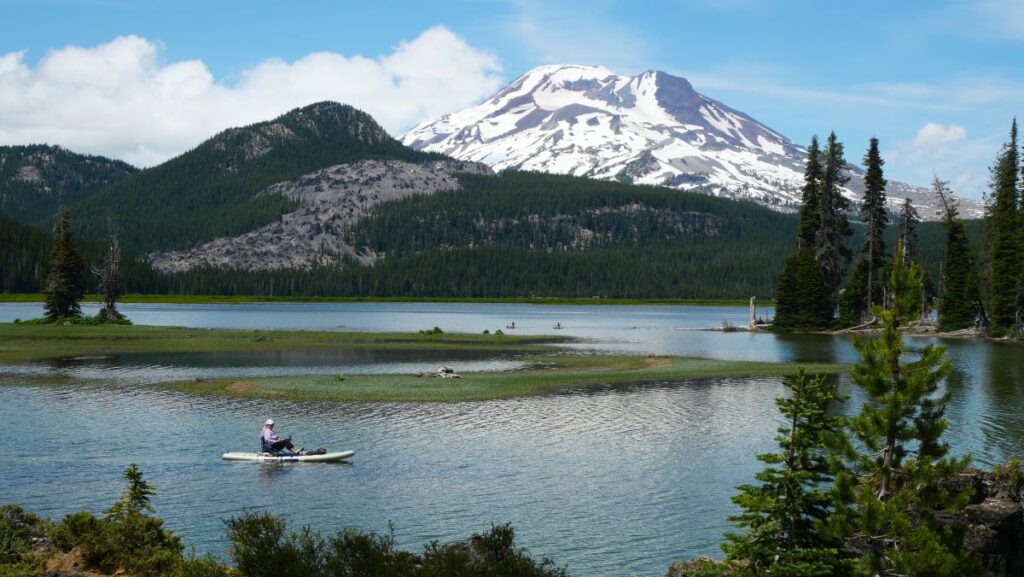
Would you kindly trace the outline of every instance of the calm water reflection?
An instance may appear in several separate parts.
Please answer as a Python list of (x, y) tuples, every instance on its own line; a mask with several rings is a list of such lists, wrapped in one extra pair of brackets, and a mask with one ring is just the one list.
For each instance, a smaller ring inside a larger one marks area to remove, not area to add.
[[(735, 484), (749, 482), (758, 465), (752, 455), (769, 447), (777, 421), (772, 400), (783, 391), (779, 379), (711, 379), (637, 387), (610, 387), (571, 394), (495, 402), (448, 404), (333, 404), (208, 398), (157, 391), (139, 384), (174, 375), (212, 374), (405, 370), (452, 360), (437, 353), (317, 353), (167, 355), (149, 354), (0, 368), (0, 405), (6, 430), (20, 440), (0, 464), (0, 501), (20, 502), (46, 515), (106, 507), (121, 490), (120, 472), (128, 462), (138, 462), (159, 491), (155, 504), (168, 523), (203, 551), (224, 552), (222, 519), (246, 508), (265, 508), (329, 531), (347, 524), (382, 531), (389, 519), (397, 523), (399, 544), (414, 548), (431, 539), (456, 539), (497, 522), (511, 521), (531, 551), (568, 564), (571, 574), (591, 576), (662, 575), (671, 559), (716, 553)], [(493, 330), (514, 319), (521, 333), (554, 333), (550, 324), (560, 320), (568, 333), (588, 340), (572, 348), (762, 360), (850, 362), (857, 357), (848, 338), (837, 337), (755, 335), (698, 331), (727, 321), (742, 325), (747, 311), (738, 308), (403, 304), (274, 305), (124, 306), (136, 323), (252, 328), (411, 330), (439, 326), (448, 331)], [(957, 452), (972, 452), (980, 463), (990, 465), (1024, 452), (1024, 348), (952, 340), (946, 344), (957, 368), (946, 384), (951, 394), (949, 439)], [(219, 451), (252, 448), (261, 420), (271, 415), (304, 444), (357, 450), (353, 465), (272, 467), (219, 462)], [(17, 387), (31, 371), (64, 374), (124, 386)], [(0, 320), (38, 316), (38, 305), (0, 305)], [(485, 355), (459, 358), (454, 362), (494, 366), (517, 361)], [(930, 339), (912, 339), (911, 347), (924, 346)]]

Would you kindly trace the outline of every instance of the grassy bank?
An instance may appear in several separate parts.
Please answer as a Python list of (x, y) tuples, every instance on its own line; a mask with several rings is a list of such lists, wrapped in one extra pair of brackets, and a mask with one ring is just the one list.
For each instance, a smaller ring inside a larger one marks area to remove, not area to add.
[[(604, 386), (666, 382), (696, 378), (794, 375), (799, 367), (794, 364), (731, 361), (677, 357), (602, 356), (544, 356), (525, 357), (535, 368), (496, 372), (464, 373), (459, 380), (409, 375), (300, 376), (253, 378), (225, 378), (166, 384), (167, 388), (179, 391), (232, 397), (369, 402), (443, 402), (493, 400)], [(831, 364), (805, 365), (808, 371), (815, 373), (843, 372), (846, 366)]]
[[(132, 303), (205, 304), (222, 304), (292, 302), (412, 302), (520, 304), (555, 305), (679, 305), (702, 306), (747, 306), (749, 301), (732, 299), (622, 299), (600, 298), (556, 298), (534, 297), (499, 298), (424, 298), (402, 297), (343, 297), (263, 296), (179, 295), (142, 294), (128, 294), (121, 298), (121, 302)], [(0, 293), (0, 303), (33, 302), (43, 302), (43, 295), (32, 293)], [(87, 295), (83, 302), (100, 302), (102, 299), (100, 295)], [(759, 306), (771, 306), (773, 301), (766, 300), (757, 302)]]
[(547, 350), (551, 344), (568, 340), (558, 337), (468, 334), (367, 333), (295, 331), (208, 330), (167, 327), (110, 325), (90, 326), (61, 326), (0, 323), (0, 362), (24, 362), (66, 357), (108, 355), (145, 352), (175, 353), (183, 352), (266, 351), (335, 349), (386, 350), (390, 349), (413, 350), (461, 350), (507, 352), (535, 352)]
[[(474, 401), (517, 397), (591, 387), (677, 381), (683, 379), (714, 377), (779, 376), (795, 374), (799, 366), (792, 364), (716, 360), (695, 358), (556, 354), (555, 344), (571, 340), (566, 338), (482, 334), (358, 333), (287, 331), (210, 330), (144, 326), (71, 326), (0, 324), (0, 362), (25, 362), (60, 358), (153, 352), (168, 353), (345, 349), (354, 350), (445, 350), (455, 352), (491, 352), (504, 355), (514, 354), (529, 368), (507, 371), (465, 373), (457, 380), (410, 375), (317, 375), (253, 378), (234, 377), (164, 384), (166, 388), (194, 393), (241, 397), (341, 401), (389, 401), (412, 402), (443, 401)], [(837, 372), (846, 369), (842, 365), (817, 364), (806, 366), (810, 372)]]

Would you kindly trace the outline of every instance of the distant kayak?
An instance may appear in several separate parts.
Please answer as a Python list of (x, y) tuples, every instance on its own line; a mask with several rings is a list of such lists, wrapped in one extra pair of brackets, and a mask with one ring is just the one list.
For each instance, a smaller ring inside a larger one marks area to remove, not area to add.
[(325, 463), (337, 462), (342, 461), (354, 455), (354, 451), (342, 451), (308, 455), (275, 455), (268, 453), (242, 452), (227, 452), (222, 455), (222, 460), (233, 461), (267, 462), (271, 463), (290, 462)]

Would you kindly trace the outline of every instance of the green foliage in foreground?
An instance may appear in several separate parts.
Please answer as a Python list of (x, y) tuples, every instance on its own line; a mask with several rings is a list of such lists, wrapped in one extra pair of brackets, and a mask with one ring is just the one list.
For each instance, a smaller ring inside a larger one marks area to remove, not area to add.
[(211, 558), (183, 554), (184, 547), (179, 537), (163, 527), (163, 521), (153, 515), (149, 499), (155, 492), (134, 463), (124, 471), (129, 488), (102, 518), (87, 512), (72, 513), (54, 525), (12, 505), (0, 506), (0, 577), (35, 577), (51, 551), (33, 548), (32, 538), (48, 535), (53, 547), (62, 552), (78, 551), (86, 569), (111, 574), (122, 572), (139, 577), (344, 577), (383, 576), (394, 577), (486, 577), (566, 577), (566, 571), (547, 559), (536, 562), (524, 548), (516, 546), (512, 525), (499, 525), (461, 545), (439, 546), (437, 542), (427, 543), (421, 556), (394, 548), (393, 527), (386, 536), (347, 527), (329, 538), (304, 527), (297, 531), (289, 531), (285, 520), (266, 513), (248, 513), (225, 521), (234, 567), (223, 566)]
[(124, 473), (129, 486), (120, 499), (101, 518), (84, 511), (68, 515), (50, 530), (50, 538), (54, 546), (65, 552), (78, 549), (87, 568), (108, 573), (124, 570), (134, 575), (159, 576), (172, 574), (185, 560), (182, 554), (184, 547), (179, 537), (163, 528), (163, 520), (146, 514), (153, 512), (148, 499), (155, 491), (143, 478), (136, 465), (131, 464)]
[(231, 555), (240, 573), (247, 577), (346, 577), (353, 576), (432, 577), (462, 576), (467, 577), (502, 576), (511, 577), (565, 577), (565, 570), (557, 567), (552, 560), (534, 561), (526, 550), (515, 546), (513, 528), (509, 525), (494, 526), (482, 535), (474, 537), (466, 547), (441, 547), (436, 541), (426, 545), (422, 555), (395, 549), (393, 531), (384, 535), (347, 528), (330, 537), (325, 537), (304, 527), (298, 531), (288, 531), (286, 522), (267, 513), (248, 513), (227, 521), (229, 539), (232, 544)]
[[(788, 426), (780, 429), (779, 453), (759, 456), (768, 466), (755, 477), (763, 484), (742, 486), (735, 500), (744, 511), (733, 519), (746, 532), (728, 537), (726, 562), (699, 564), (684, 574), (692, 576), (758, 576), (823, 577), (837, 575), (923, 577), (972, 577), (981, 573), (977, 561), (964, 546), (963, 528), (940, 520), (940, 512), (954, 512), (966, 504), (971, 492), (946, 489), (941, 482), (965, 468), (969, 458), (950, 458), (941, 437), (946, 427), (944, 411), (949, 395), (939, 395), (939, 384), (952, 368), (943, 347), (926, 346), (914, 362), (904, 362), (904, 345), (898, 329), (901, 321), (918, 316), (922, 275), (916, 266), (905, 264), (903, 246), (897, 247), (887, 281), (888, 309), (874, 309), (884, 328), (881, 337), (856, 341), (862, 360), (854, 369), (853, 380), (868, 396), (858, 415), (846, 420), (828, 417), (832, 391), (802, 377), (790, 383), (791, 396), (778, 404)], [(1010, 465), (1000, 475), (1022, 474)]]
[(828, 490), (833, 478), (834, 467), (826, 449), (832, 444), (841, 420), (830, 411), (832, 403), (842, 399), (834, 393), (835, 386), (823, 376), (809, 377), (802, 369), (796, 377), (784, 382), (791, 395), (775, 400), (786, 423), (777, 433), (778, 452), (758, 455), (757, 459), (767, 466), (754, 477), (762, 484), (740, 486), (738, 495), (732, 499), (743, 511), (729, 519), (746, 531), (741, 534), (726, 534), (728, 541), (723, 547), (729, 561), (744, 561), (748, 570), (756, 574), (837, 576), (848, 574), (851, 564), (840, 555), (841, 542), (820, 530), (832, 510)]

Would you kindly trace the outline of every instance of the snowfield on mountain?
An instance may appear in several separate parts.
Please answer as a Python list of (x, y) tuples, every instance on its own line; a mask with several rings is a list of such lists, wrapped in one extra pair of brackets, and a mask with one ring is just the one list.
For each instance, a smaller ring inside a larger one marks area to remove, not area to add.
[[(458, 159), (486, 163), (496, 170), (529, 170), (668, 187), (757, 202), (787, 212), (799, 207), (806, 149), (748, 115), (696, 91), (686, 79), (658, 71), (648, 71), (636, 76), (621, 76), (601, 66), (552, 65), (531, 69), (482, 104), (418, 125), (400, 137), (411, 148), (446, 154)], [(937, 204), (927, 189), (892, 181), (888, 192), (893, 209), (909, 196), (926, 219), (936, 219)], [(863, 188), (861, 168), (851, 165), (847, 196), (858, 201)], [(982, 204), (962, 199), (961, 212), (968, 219), (982, 216)], [(855, 163), (861, 157), (857, 143), (847, 143), (847, 159)]]

